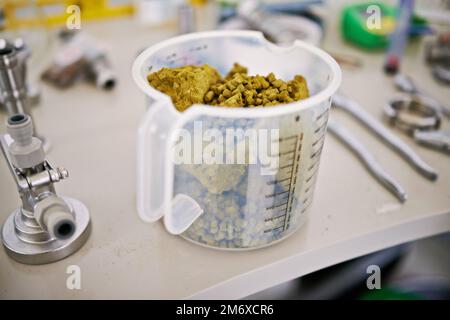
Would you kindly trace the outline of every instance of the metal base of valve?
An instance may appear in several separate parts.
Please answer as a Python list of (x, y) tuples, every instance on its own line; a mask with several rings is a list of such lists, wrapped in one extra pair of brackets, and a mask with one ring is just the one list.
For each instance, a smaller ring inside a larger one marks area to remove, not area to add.
[[(65, 240), (49, 239), (45, 239), (46, 235), (40, 234), (44, 231), (36, 230), (21, 230), (18, 220), (22, 214), (21, 208), (16, 209), (8, 218), (3, 226), (2, 233), (2, 240), (7, 253), (11, 258), (21, 263), (34, 265), (51, 263), (62, 259), (76, 252), (88, 239), (90, 232), (90, 219), (89, 212), (85, 205), (74, 198), (62, 197), (72, 209), (75, 217), (76, 225), (76, 231), (71, 237)], [(25, 240), (23, 236), (17, 235), (28, 232), (29, 239)], [(36, 241), (32, 241), (33, 237)]]

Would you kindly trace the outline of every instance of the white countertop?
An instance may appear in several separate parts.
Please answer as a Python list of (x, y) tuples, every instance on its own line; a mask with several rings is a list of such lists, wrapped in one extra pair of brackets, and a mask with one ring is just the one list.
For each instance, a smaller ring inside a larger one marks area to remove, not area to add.
[[(51, 140), (53, 146), (48, 156), (53, 165), (66, 166), (71, 178), (56, 185), (58, 193), (68, 195), (84, 202), (91, 212), (93, 227), (90, 239), (77, 253), (59, 262), (40, 266), (30, 266), (17, 263), (7, 257), (4, 250), (0, 249), (0, 298), (75, 298), (80, 299), (103, 298), (240, 298), (277, 284), (337, 263), (404, 242), (450, 231), (450, 157), (415, 145), (409, 138), (402, 136), (424, 159), (437, 169), (440, 175), (437, 182), (426, 181), (398, 156), (347, 115), (332, 113), (355, 133), (375, 155), (386, 169), (396, 177), (409, 193), (409, 200), (403, 205), (375, 181), (352, 154), (331, 135), (326, 138), (314, 201), (307, 224), (285, 241), (265, 249), (243, 252), (225, 252), (205, 248), (168, 234), (161, 223), (146, 224), (138, 218), (135, 203), (136, 190), (135, 161), (136, 129), (144, 111), (144, 99), (131, 80), (131, 64), (139, 50), (173, 34), (168, 28), (157, 31), (140, 29), (128, 20), (118, 20), (114, 22), (86, 24), (84, 28), (107, 43), (110, 47), (112, 60), (119, 76), (118, 87), (112, 92), (102, 92), (87, 84), (79, 84), (63, 92), (43, 84), (42, 104), (32, 112), (41, 132)], [(357, 52), (344, 44), (336, 34), (335, 22), (330, 22), (324, 47), (334, 53), (359, 53), (364, 64), (362, 69), (344, 69), (342, 91), (359, 102), (377, 118), (381, 118), (381, 106), (394, 92), (393, 86), (381, 71), (383, 55)], [(405, 71), (421, 81), (422, 86), (442, 101), (450, 101), (450, 90), (435, 83), (415, 52), (420, 45), (414, 44), (409, 47), (404, 63)], [(4, 161), (0, 161), (0, 223), (4, 222), (9, 214), (19, 205), (17, 192)], [(82, 290), (66, 290), (66, 267), (77, 264), (81, 268)], [(0, 119), (2, 133), (6, 116), (2, 113)], [(448, 120), (444, 126), (450, 130)]]

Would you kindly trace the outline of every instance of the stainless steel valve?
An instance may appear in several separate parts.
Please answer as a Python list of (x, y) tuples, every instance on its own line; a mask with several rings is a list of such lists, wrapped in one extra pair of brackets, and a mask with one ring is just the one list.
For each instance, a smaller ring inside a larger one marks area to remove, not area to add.
[(0, 145), (18, 189), (19, 194), (22, 204), (9, 217), (4, 224), (2, 230), (2, 240), (8, 255), (19, 262), (29, 264), (44, 264), (59, 260), (71, 254), (80, 248), (88, 238), (90, 229), (90, 219), (88, 209), (79, 201), (71, 198), (58, 196), (53, 184), (68, 177), (68, 170), (59, 168), (54, 169), (45, 158), (45, 153), (41, 140), (33, 136), (33, 125), (30, 117), (25, 114), (16, 114), (8, 118), (7, 129), (7, 134), (0, 137)]

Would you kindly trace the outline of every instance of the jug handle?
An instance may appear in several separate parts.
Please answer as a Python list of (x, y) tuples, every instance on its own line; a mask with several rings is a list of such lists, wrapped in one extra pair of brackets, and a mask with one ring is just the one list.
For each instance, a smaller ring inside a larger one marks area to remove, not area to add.
[(173, 178), (169, 176), (173, 169), (172, 154), (168, 151), (172, 150), (169, 145), (172, 132), (177, 128), (176, 122), (181, 115), (173, 111), (171, 103), (165, 100), (161, 100), (154, 103), (150, 106), (138, 129), (137, 144), (137, 205), (138, 213), (141, 219), (146, 222), (154, 222), (164, 216), (164, 223), (167, 230), (173, 234), (179, 234), (185, 231), (204, 211), (193, 198), (183, 194), (178, 194), (171, 200), (169, 181)]

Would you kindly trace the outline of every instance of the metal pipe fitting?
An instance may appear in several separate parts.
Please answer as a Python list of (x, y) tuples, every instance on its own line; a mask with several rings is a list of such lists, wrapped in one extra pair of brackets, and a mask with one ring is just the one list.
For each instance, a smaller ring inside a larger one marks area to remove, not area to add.
[(76, 232), (76, 223), (72, 211), (65, 201), (56, 195), (50, 195), (38, 201), (34, 207), (34, 217), (38, 223), (45, 231), (49, 233), (52, 238), (59, 239), (68, 239)]
[(31, 118), (25, 114), (16, 114), (9, 117), (7, 124), (7, 131), (9, 135), (0, 135), (0, 145), (18, 189), (22, 205), (12, 213), (3, 226), (2, 231), (2, 240), (8, 254), (14, 259), (20, 262), (30, 264), (38, 264), (47, 263), (59, 260), (71, 254), (84, 244), (88, 237), (90, 228), (90, 219), (88, 210), (82, 203), (74, 199), (58, 196), (53, 184), (68, 177), (67, 169), (53, 169), (46, 159), (41, 140), (33, 136), (33, 124)]
[(5, 105), (9, 115), (28, 112), (26, 103), (27, 97), (25, 81), (23, 74), (23, 70), (19, 61), (16, 49), (4, 39), (0, 39), (0, 98), (3, 105)]
[(25, 169), (34, 167), (44, 162), (45, 160), (45, 154), (41, 140), (33, 136), (33, 124), (30, 117), (25, 114), (14, 114), (7, 120), (7, 131), (13, 140), (13, 143), (9, 146), (9, 151), (12, 163), (17, 168)]
[[(30, 95), (31, 91), (28, 88), (26, 78), (27, 69), (26, 67), (27, 61), (30, 56), (30, 51), (22, 39), (18, 38), (12, 44), (5, 39), (0, 39), (0, 108), (2, 105), (6, 109), (9, 116), (17, 114), (27, 114), (31, 117), (29, 110), (31, 97), (35, 102), (39, 100), (39, 94), (33, 91), (33, 96)], [(40, 137), (45, 149), (48, 150), (49, 146), (49, 142), (44, 138)], [(34, 135), (37, 136), (35, 127), (34, 129), (33, 127)]]

